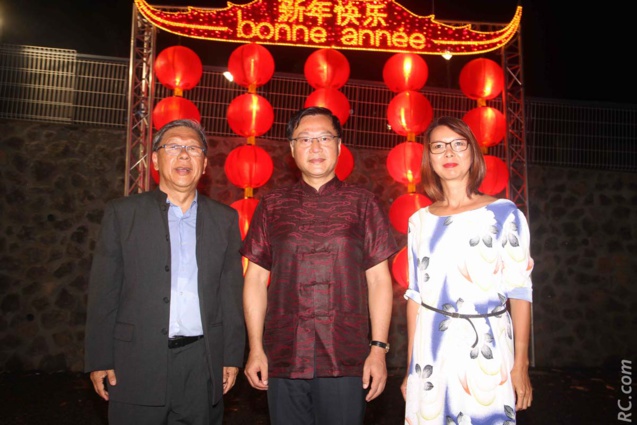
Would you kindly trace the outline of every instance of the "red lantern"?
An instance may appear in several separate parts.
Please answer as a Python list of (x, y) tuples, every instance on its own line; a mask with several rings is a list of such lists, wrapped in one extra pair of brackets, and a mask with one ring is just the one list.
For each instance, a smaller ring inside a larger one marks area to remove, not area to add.
[(408, 261), (407, 248), (403, 247), (397, 254), (394, 258), (392, 265), (392, 274), (394, 278), (397, 282), (401, 288), (406, 289), (409, 287)]
[(392, 178), (398, 182), (406, 185), (419, 183), (421, 180), (421, 165), (424, 148), (422, 144), (414, 142), (403, 142), (391, 149), (387, 157), (387, 168)]
[(262, 86), (270, 80), (274, 73), (275, 67), (273, 58), (269, 51), (264, 47), (255, 43), (250, 43), (241, 46), (234, 50), (229, 58), (228, 67), (229, 72), (232, 74), (234, 82), (243, 87), (250, 89)]
[(408, 228), (408, 221), (411, 216), (420, 209), (432, 204), (432, 201), (427, 196), (416, 193), (407, 193), (396, 198), (390, 207), (389, 214), (390, 221), (393, 227), (400, 233), (407, 234)]
[(490, 195), (496, 195), (503, 191), (506, 187), (509, 181), (509, 171), (505, 163), (497, 157), (490, 155), (483, 155), (486, 163), (486, 174), (478, 190), (483, 193)]
[(353, 169), (354, 165), (354, 160), (353, 156), (351, 152), (345, 145), (341, 143), (341, 151), (336, 165), (335, 172), (338, 178), (343, 181), (350, 175)]
[(383, 70), (383, 79), (388, 88), (395, 93), (410, 90), (416, 91), (421, 89), (426, 83), (428, 76), (428, 66), (422, 57), (416, 54), (410, 53), (400, 53), (392, 56), (385, 64)]
[(257, 206), (259, 201), (253, 198), (245, 198), (240, 200), (239, 200), (232, 203), (231, 206), (238, 211), (239, 217), (239, 225), (242, 241), (245, 237), (249, 228), (252, 217)]
[(504, 74), (502, 69), (497, 63), (492, 60), (484, 58), (477, 58), (467, 63), (461, 71), (459, 78), (460, 87), (462, 91), (468, 98), (476, 100), (487, 100), (492, 99), (499, 95), (502, 91), (504, 86)]
[(480, 106), (472, 109), (465, 114), (463, 119), (472, 130), (480, 146), (485, 147), (495, 146), (503, 140), (506, 134), (506, 120), (503, 114), (498, 110), (494, 108), (486, 106)]
[(261, 186), (269, 180), (273, 172), (273, 163), (271, 158), (267, 152), (262, 148), (255, 145), (243, 145), (232, 150), (226, 158), (224, 169), (226, 175), (232, 184), (241, 188), (256, 188)]
[(203, 69), (201, 61), (197, 54), (189, 48), (182, 46), (175, 46), (164, 49), (157, 57), (154, 64), (154, 71), (159, 81), (167, 88), (171, 90), (187, 90), (196, 86), (199, 82), (203, 73)]
[(395, 96), (388, 105), (387, 114), (388, 121), (393, 131), (400, 135), (411, 136), (421, 133), (427, 128), (433, 117), (433, 110), (430, 103), (426, 97), (419, 92), (413, 91), (403, 91)]
[(350, 68), (348, 60), (343, 54), (336, 50), (329, 48), (325, 48), (316, 51), (309, 56), (305, 63), (304, 72), (306, 78), (308, 82), (314, 89), (325, 88), (329, 88), (338, 89), (344, 85), (349, 78), (350, 72)]
[(273, 108), (267, 99), (259, 95), (251, 93), (247, 93), (234, 98), (228, 107), (227, 114), (228, 124), (235, 133), (244, 137), (255, 137), (260, 136), (267, 132), (271, 127), (274, 121), (274, 112)]
[(329, 88), (322, 88), (316, 90), (307, 97), (304, 107), (317, 106), (328, 108), (333, 114), (337, 116), (341, 124), (344, 125), (350, 114), (350, 105), (349, 101), (345, 95), (337, 89)]
[(200, 122), (201, 118), (200, 112), (195, 104), (185, 98), (178, 96), (171, 96), (165, 98), (158, 102), (154, 109), (152, 114), (153, 126), (157, 129), (161, 129), (166, 124), (177, 119), (191, 119)]

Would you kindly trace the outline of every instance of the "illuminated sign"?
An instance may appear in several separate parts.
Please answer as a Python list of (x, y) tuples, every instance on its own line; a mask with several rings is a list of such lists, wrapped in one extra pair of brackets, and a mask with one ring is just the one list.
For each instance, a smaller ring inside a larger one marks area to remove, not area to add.
[(219, 41), (326, 48), (429, 54), (475, 55), (495, 50), (507, 44), (517, 32), (523, 8), (518, 6), (510, 23), (495, 31), (488, 32), (472, 30), (471, 25), (449, 25), (436, 21), (434, 15), (418, 16), (392, 0), (256, 0), (244, 5), (228, 3), (227, 8), (213, 9), (191, 7), (183, 8), (150, 6), (145, 0), (134, 0), (139, 12), (156, 27), (175, 34), (195, 38)]

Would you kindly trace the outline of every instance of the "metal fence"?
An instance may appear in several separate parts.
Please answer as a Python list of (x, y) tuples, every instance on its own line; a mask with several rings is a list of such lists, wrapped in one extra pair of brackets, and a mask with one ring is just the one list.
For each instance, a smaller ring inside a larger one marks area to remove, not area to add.
[[(127, 92), (129, 73), (129, 59), (82, 55), (70, 50), (0, 44), (0, 118), (125, 128), (127, 116)], [(525, 101), (527, 156), (528, 164), (575, 167), (637, 172), (637, 105), (560, 101), (527, 97)], [(344, 127), (344, 138), (350, 146), (374, 149), (390, 149), (405, 139), (388, 129), (386, 114), (387, 106), (395, 94), (378, 82), (350, 80), (341, 90), (351, 103), (351, 114)], [(226, 109), (230, 102), (247, 90), (225, 79), (220, 68), (205, 67), (202, 79), (196, 87), (183, 95), (196, 104), (202, 116), (202, 123), (209, 134), (235, 136), (226, 121)], [(302, 107), (307, 97), (313, 90), (303, 76), (277, 73), (267, 84), (259, 88), (258, 93), (271, 103), (275, 112), (274, 124), (265, 137), (283, 140), (286, 121), (293, 112)], [(425, 87), (422, 91), (432, 105), (435, 115), (452, 115), (460, 117), (477, 105), (460, 91)], [(173, 94), (157, 82), (156, 101)], [(499, 101), (490, 101), (489, 106), (501, 108)]]

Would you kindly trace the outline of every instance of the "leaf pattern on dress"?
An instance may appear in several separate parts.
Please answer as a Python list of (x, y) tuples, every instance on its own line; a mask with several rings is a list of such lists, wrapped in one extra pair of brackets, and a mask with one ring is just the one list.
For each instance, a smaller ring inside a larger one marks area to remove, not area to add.
[(470, 358), (472, 359), (476, 359), (478, 356), (479, 352), (479, 348), (476, 346), (475, 348), (471, 349), (470, 354)]
[(513, 333), (512, 324), (510, 316), (505, 316), (507, 319), (506, 330), (506, 334), (509, 339), (512, 339), (513, 337)]
[(478, 245), (480, 241), (480, 237), (479, 236), (475, 236), (469, 239), (469, 243), (471, 247), (474, 247)]
[(493, 246), (493, 238), (489, 235), (484, 235), (482, 239), (483, 242), (487, 247), (492, 248)]
[(480, 350), (483, 357), (490, 360), (493, 359), (493, 353), (491, 349), (488, 345), (484, 344), (483, 343), (481, 350)]
[(424, 369), (422, 371), (422, 377), (424, 378), (428, 378), (432, 375), (433, 371), (433, 366), (431, 365), (426, 365)]
[(508, 240), (509, 244), (513, 247), (518, 247), (520, 246), (518, 238), (516, 235), (511, 233), (511, 234), (508, 235)]
[(425, 282), (429, 281), (429, 274), (425, 272), (429, 265), (429, 260), (430, 260), (428, 256), (425, 256), (420, 259), (417, 259), (417, 266), (419, 270), (423, 272), (423, 281)]
[(442, 331), (446, 331), (449, 327), (449, 323), (450, 319), (445, 319), (441, 321), (438, 327), (438, 328), (442, 333)]
[(515, 409), (510, 406), (506, 405), (505, 404), (504, 409), (505, 413), (508, 418), (515, 420), (516, 416), (515, 411)]
[(450, 216), (445, 219), (444, 224), (446, 226), (448, 226), (453, 223), (453, 218)]

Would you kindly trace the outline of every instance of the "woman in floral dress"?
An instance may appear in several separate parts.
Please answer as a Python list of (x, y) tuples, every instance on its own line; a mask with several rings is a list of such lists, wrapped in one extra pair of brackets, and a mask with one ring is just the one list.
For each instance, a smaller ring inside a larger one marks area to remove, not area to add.
[(422, 164), (423, 181), (426, 195), (435, 202), (410, 216), (408, 238), (409, 286), (407, 290), (408, 368), (401, 389), (406, 401), (405, 424), (484, 425), (516, 424), (516, 411), (528, 408), (532, 401), (532, 389), (528, 373), (529, 361), (528, 354), (531, 318), (532, 285), (530, 275), (534, 264), (529, 252), (529, 231), (526, 219), (513, 202), (481, 194), (478, 189), (486, 172), (484, 159), (475, 137), (463, 120), (450, 117), (442, 117), (433, 122), (425, 133), (425, 147)]

